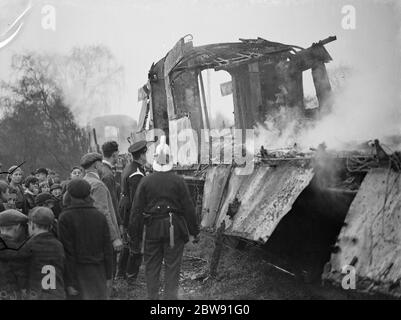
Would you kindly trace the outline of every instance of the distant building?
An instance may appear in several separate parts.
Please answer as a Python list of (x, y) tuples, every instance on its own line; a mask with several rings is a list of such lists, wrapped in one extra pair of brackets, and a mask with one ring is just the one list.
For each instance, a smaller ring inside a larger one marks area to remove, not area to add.
[(127, 152), (129, 145), (128, 139), (137, 129), (137, 121), (126, 115), (105, 115), (107, 116), (102, 116), (92, 119), (88, 126), (90, 130), (91, 140), (91, 147), (96, 149), (96, 143), (93, 137), (93, 128), (96, 132), (97, 145), (98, 144), (100, 148), (102, 144), (107, 141), (113, 140), (118, 142), (120, 146), (120, 151), (123, 153)]

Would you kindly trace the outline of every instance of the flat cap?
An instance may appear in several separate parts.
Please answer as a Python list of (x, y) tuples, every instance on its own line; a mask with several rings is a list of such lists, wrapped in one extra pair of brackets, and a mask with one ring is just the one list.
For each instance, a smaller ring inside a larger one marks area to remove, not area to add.
[(52, 191), (57, 189), (61, 189), (62, 191), (62, 187), (61, 184), (55, 183), (51, 185), (50, 190)]
[(13, 209), (9, 209), (0, 213), (0, 226), (9, 226), (21, 224), (24, 224), (28, 222), (28, 217), (23, 214), (17, 210)]
[(145, 148), (147, 147), (147, 141), (143, 140), (140, 140), (131, 145), (128, 150), (129, 153), (134, 153), (140, 151)]
[(67, 191), (69, 195), (75, 198), (83, 199), (89, 196), (90, 195), (91, 187), (89, 183), (86, 180), (79, 178), (70, 181), (67, 186)]
[(29, 220), (32, 222), (36, 224), (42, 225), (49, 226), (53, 224), (55, 218), (53, 213), (51, 209), (44, 207), (37, 207), (30, 211), (29, 216)]
[(48, 202), (53, 201), (54, 201), (54, 199), (52, 195), (50, 193), (44, 192), (45, 193), (41, 193), (36, 196), (35, 203), (36, 206), (40, 206)]
[(80, 165), (85, 169), (90, 167), (94, 162), (98, 161), (102, 161), (102, 155), (98, 153), (94, 152), (90, 153), (88, 153), (84, 155), (81, 159), (81, 161)]

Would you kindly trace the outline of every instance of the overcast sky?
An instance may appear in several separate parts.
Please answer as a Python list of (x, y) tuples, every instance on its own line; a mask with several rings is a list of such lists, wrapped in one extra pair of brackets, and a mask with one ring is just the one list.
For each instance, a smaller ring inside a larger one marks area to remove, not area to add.
[[(179, 38), (190, 32), (194, 38), (194, 45), (235, 41), (239, 38), (253, 38), (260, 37), (275, 41), (307, 47), (313, 42), (335, 34), (339, 40), (326, 46), (334, 60), (331, 65), (344, 64), (371, 71), (382, 70), (385, 75), (394, 82), (399, 81), (400, 50), (399, 41), (399, 24), (400, 17), (399, 6), (390, 1), (312, 0), (287, 1), (259, 0), (119, 0), (32, 0), (33, 8), (25, 19), (20, 34), (7, 46), (0, 49), (0, 78), (6, 80), (9, 75), (11, 55), (28, 50), (47, 52), (68, 53), (73, 46), (100, 44), (107, 45), (125, 70), (125, 89), (122, 94), (121, 105), (116, 105), (112, 113), (128, 114), (136, 118), (139, 111), (137, 107), (137, 89), (146, 82), (148, 70), (152, 63), (163, 57)], [(5, 19), (10, 18), (29, 3), (29, 0), (0, 0), (0, 36), (5, 27)], [(56, 10), (56, 31), (44, 30), (41, 25), (42, 14), (40, 9), (47, 4), (53, 5)], [(348, 3), (356, 7), (356, 30), (344, 30), (341, 25), (342, 17), (341, 8)]]

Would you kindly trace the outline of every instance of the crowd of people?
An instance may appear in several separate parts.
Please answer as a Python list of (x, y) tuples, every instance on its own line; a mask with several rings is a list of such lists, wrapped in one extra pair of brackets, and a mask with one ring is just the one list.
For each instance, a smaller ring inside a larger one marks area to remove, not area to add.
[(119, 155), (119, 146), (114, 140), (102, 144), (102, 154), (93, 152), (84, 155), (79, 165), (72, 168), (69, 179), (64, 181), (53, 171), (41, 167), (26, 177), (21, 166), (11, 166), (3, 180), (0, 176), (0, 299), (109, 299), (114, 279), (120, 279), (132, 284), (136, 281), (141, 264), (145, 263), (145, 275), (149, 299), (159, 299), (161, 269), (165, 267), (164, 298), (177, 299), (180, 269), (184, 246), (189, 240), (196, 242), (199, 232), (199, 226), (190, 194), (184, 179), (172, 171), (172, 156), (163, 136), (156, 150), (152, 165), (147, 164), (147, 141), (138, 141), (130, 146), (131, 161), (125, 166), (120, 178), (116, 171)]

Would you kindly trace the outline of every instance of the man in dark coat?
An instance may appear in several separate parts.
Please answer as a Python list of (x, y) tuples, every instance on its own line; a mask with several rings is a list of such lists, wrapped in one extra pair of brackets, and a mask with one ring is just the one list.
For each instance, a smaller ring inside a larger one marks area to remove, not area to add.
[(113, 250), (110, 238), (110, 233), (107, 221), (105, 217), (99, 210), (94, 207), (90, 194), (91, 187), (88, 182), (82, 179), (74, 179), (67, 185), (67, 193), (70, 198), (70, 204), (62, 213), (59, 220), (59, 237), (64, 246), (66, 257), (66, 275), (65, 279), (68, 295), (77, 296), (81, 299), (90, 300), (98, 300), (107, 299), (109, 294), (112, 278)]
[(165, 298), (170, 299), (177, 299), (178, 284), (182, 258), (185, 243), (191, 238), (195, 239), (199, 232), (199, 228), (195, 211), (191, 196), (183, 178), (172, 172), (172, 161), (169, 149), (165, 143), (165, 139), (162, 139), (156, 150), (156, 158), (153, 164), (154, 173), (143, 178), (140, 183), (134, 199), (133, 209), (131, 214), (129, 232), (134, 238), (144, 223), (144, 253), (146, 272), (146, 280), (149, 299), (158, 299), (160, 283), (160, 273), (163, 259), (165, 263)]
[[(117, 277), (123, 278), (127, 277), (130, 282), (136, 280), (142, 260), (142, 256), (140, 248), (138, 245), (133, 245), (139, 241), (131, 241), (127, 235), (127, 230), (129, 223), (130, 214), (133, 203), (134, 196), (140, 181), (145, 175), (145, 170), (147, 146), (147, 141), (139, 141), (130, 146), (128, 151), (132, 154), (133, 160), (132, 162), (127, 164), (122, 174), (121, 187), (122, 197), (120, 201), (119, 209), (123, 222), (125, 244), (119, 260)], [(141, 234), (135, 234), (135, 237), (141, 237)]]
[(28, 283), (28, 294), (30, 299), (35, 300), (61, 300), (65, 299), (64, 281), (64, 270), (65, 256), (63, 246), (55, 237), (51, 231), (55, 218), (51, 209), (44, 207), (35, 207), (29, 214), (29, 231), (30, 237), (25, 246), (21, 249), (23, 253), (29, 256)]
[(27, 282), (27, 257), (23, 256), (20, 249), (24, 244), (26, 237), (25, 230), (25, 226), (28, 221), (28, 217), (16, 210), (10, 209), (0, 213), (0, 300), (11, 300), (22, 299), (23, 291), (25, 291)]
[(118, 213), (118, 201), (117, 184), (113, 170), (115, 166), (118, 159), (119, 151), (119, 147), (116, 141), (109, 141), (102, 144), (103, 159), (102, 161), (103, 165), (99, 171), (99, 175), (102, 181), (107, 187), (110, 192), (112, 199), (114, 209), (116, 213), (117, 219), (121, 226), (121, 220)]

